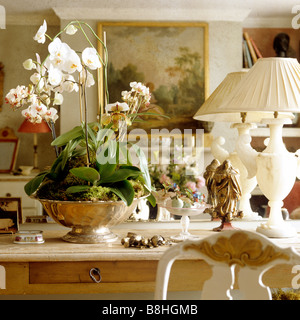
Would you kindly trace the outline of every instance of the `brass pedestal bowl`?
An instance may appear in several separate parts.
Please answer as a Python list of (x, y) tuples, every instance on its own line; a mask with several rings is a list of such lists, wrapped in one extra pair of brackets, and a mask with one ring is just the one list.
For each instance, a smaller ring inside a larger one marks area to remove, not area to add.
[(88, 201), (65, 201), (41, 199), (37, 199), (42, 203), (43, 207), (49, 216), (57, 223), (66, 227), (72, 228), (73, 229), (61, 238), (65, 241), (75, 243), (109, 243), (118, 239), (118, 236), (111, 232), (109, 228), (124, 222), (131, 214), (137, 205), (138, 199), (134, 199), (131, 205), (127, 206), (123, 201), (119, 201), (115, 202), (111, 201), (100, 201), (96, 202)]

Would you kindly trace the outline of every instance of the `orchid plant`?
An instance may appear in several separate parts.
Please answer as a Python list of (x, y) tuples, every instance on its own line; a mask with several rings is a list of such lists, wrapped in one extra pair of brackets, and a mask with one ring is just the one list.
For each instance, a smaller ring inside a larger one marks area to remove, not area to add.
[[(42, 61), (40, 56), (36, 53), (36, 59), (27, 59), (22, 66), (27, 70), (35, 70), (30, 77), (31, 82), (28, 86), (20, 85), (10, 90), (6, 96), (6, 102), (10, 104), (13, 109), (22, 109), (21, 114), (30, 121), (34, 123), (46, 122), (52, 131), (53, 139), (52, 145), (56, 150), (57, 157), (50, 170), (41, 172), (25, 186), (25, 190), (28, 195), (36, 194), (39, 198), (52, 196), (65, 200), (81, 199), (86, 200), (123, 200), (129, 205), (133, 200), (134, 196), (148, 194), (148, 198), (153, 205), (155, 200), (151, 193), (151, 183), (146, 159), (142, 151), (136, 145), (135, 150), (140, 159), (139, 167), (133, 166), (126, 147), (121, 140), (125, 128), (130, 125), (146, 110), (150, 102), (150, 90), (141, 83), (130, 82), (131, 91), (122, 91), (123, 102), (108, 103), (109, 98), (107, 84), (107, 65), (108, 57), (106, 45), (86, 22), (72, 21), (62, 30), (52, 38), (47, 33), (47, 24), (45, 20), (43, 24), (32, 39), (42, 44), (49, 40), (47, 57)], [(56, 138), (55, 123), (58, 118), (57, 106), (63, 105), (63, 93), (78, 92), (80, 99), (80, 116), (81, 124)], [(106, 100), (105, 113), (100, 115), (99, 119), (91, 124), (87, 122), (88, 109), (86, 95), (86, 89), (96, 84), (91, 71), (104, 67), (104, 81)], [(80, 54), (74, 50), (66, 43), (61, 41), (59, 37), (63, 32), (72, 36), (79, 30), (83, 33), (89, 45)], [(86, 27), (104, 48), (104, 58), (99, 54), (90, 40), (86, 32)], [(122, 154), (125, 161), (120, 162)]]

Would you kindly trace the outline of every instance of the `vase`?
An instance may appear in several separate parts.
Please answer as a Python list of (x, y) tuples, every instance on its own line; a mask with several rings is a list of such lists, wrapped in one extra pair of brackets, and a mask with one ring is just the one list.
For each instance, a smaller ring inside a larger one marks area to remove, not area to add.
[(58, 224), (73, 229), (61, 238), (67, 242), (87, 244), (94, 243), (108, 243), (116, 241), (119, 237), (117, 235), (110, 231), (110, 228), (127, 220), (135, 208), (139, 199), (134, 199), (131, 205), (127, 206), (123, 201), (99, 201), (95, 202), (89, 201), (65, 201), (41, 199), (35, 198), (40, 201), (48, 215)]

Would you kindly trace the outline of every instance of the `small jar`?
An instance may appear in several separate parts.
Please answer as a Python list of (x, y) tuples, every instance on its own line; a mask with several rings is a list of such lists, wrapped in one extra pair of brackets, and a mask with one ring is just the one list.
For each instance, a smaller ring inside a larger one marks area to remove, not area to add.
[(44, 243), (43, 235), (43, 231), (31, 230), (26, 230), (28, 231), (23, 230), (22, 231), (18, 231), (15, 236), (14, 243), (21, 244), (39, 244)]

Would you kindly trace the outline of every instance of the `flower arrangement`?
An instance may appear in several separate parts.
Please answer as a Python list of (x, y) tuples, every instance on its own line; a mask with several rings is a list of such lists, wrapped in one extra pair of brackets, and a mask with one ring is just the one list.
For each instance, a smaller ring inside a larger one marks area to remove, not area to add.
[[(35, 59), (27, 59), (23, 64), (25, 69), (35, 71), (30, 77), (31, 82), (28, 86), (20, 85), (10, 90), (6, 96), (6, 101), (15, 110), (20, 108), (23, 116), (33, 123), (44, 121), (48, 124), (52, 132), (53, 140), (51, 144), (55, 149), (57, 157), (49, 170), (41, 172), (25, 186), (25, 190), (28, 195), (37, 195), (35, 197), (59, 200), (89, 200), (93, 201), (104, 200), (123, 200), (127, 205), (131, 204), (134, 198), (148, 195), (148, 200), (154, 205), (155, 200), (151, 193), (151, 183), (146, 159), (142, 151), (137, 146), (133, 146), (140, 160), (139, 167), (133, 165), (128, 155), (127, 146), (122, 140), (126, 127), (132, 124), (148, 107), (150, 100), (149, 89), (141, 83), (134, 82), (130, 83), (131, 90), (122, 92), (123, 102), (109, 103), (109, 98), (107, 84), (107, 75), (108, 57), (106, 45), (86, 22), (73, 21), (52, 38), (47, 33), (47, 24), (45, 20), (33, 39), (42, 44), (49, 40), (47, 57), (43, 60), (37, 53)], [(57, 106), (63, 105), (63, 93), (78, 92), (79, 99), (80, 124), (69, 131), (57, 137), (55, 131), (55, 123), (58, 118)], [(88, 124), (87, 119), (88, 108), (87, 101), (87, 89), (95, 84), (94, 77), (92, 71), (104, 67), (104, 83), (106, 95), (105, 112), (94, 122)], [(79, 30), (83, 33), (89, 46), (79, 53), (74, 50), (66, 43), (61, 41), (59, 37), (63, 32), (72, 36)], [(91, 32), (101, 44), (104, 49), (103, 57), (97, 52), (88, 36), (87, 31)]]
[(156, 194), (157, 198), (163, 200), (170, 198), (174, 200), (173, 202), (174, 206), (178, 205), (185, 206), (190, 206), (197, 205), (197, 203), (201, 203), (204, 201), (205, 195), (201, 192), (201, 188), (205, 186), (205, 180), (202, 176), (198, 175), (186, 175), (186, 165), (177, 164), (173, 160), (166, 168), (156, 165), (150, 167), (150, 175), (152, 184), (156, 190), (160, 190)]

